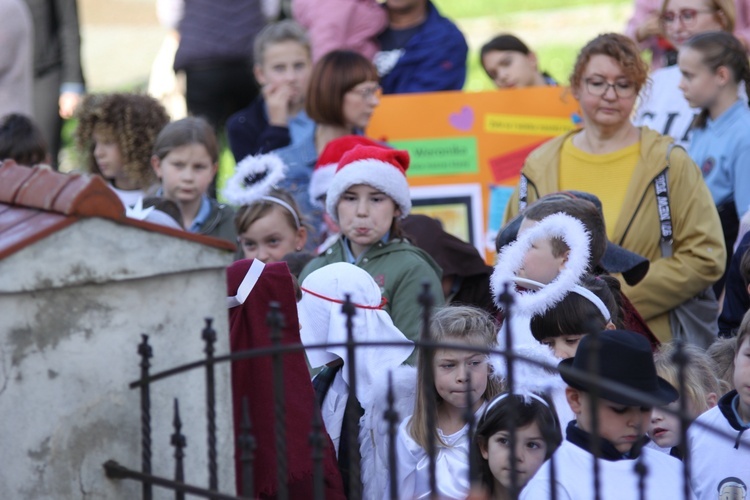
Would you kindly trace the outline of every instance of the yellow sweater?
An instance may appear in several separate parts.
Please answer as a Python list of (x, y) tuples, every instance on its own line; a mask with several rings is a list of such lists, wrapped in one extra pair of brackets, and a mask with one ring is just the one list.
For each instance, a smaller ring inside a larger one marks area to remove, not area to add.
[(559, 176), (559, 189), (563, 191), (572, 190), (582, 191), (594, 194), (601, 200), (608, 237), (612, 240), (625, 197), (628, 186), (640, 154), (640, 142), (607, 154), (590, 154), (573, 145), (571, 134), (564, 142), (560, 153)]

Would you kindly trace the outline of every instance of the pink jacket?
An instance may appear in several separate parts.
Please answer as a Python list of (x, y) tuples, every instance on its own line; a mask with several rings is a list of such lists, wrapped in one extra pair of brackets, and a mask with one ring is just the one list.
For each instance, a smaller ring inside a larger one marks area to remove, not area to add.
[[(659, 13), (663, 4), (663, 0), (635, 0), (633, 15), (629, 20), (625, 30), (625, 35), (637, 41), (636, 34), (638, 28), (645, 22), (648, 17), (654, 13)], [(660, 45), (657, 36), (652, 36), (639, 43), (639, 47), (643, 50), (650, 50), (652, 53), (651, 71), (655, 70), (665, 65), (665, 49)]]
[(371, 60), (379, 48), (375, 37), (388, 26), (387, 12), (374, 0), (292, 0), (292, 13), (295, 20), (307, 30), (311, 41), (313, 63), (329, 52), (338, 49), (352, 50), (359, 53)]
[(735, 0), (736, 16), (734, 35), (750, 47), (750, 0)]

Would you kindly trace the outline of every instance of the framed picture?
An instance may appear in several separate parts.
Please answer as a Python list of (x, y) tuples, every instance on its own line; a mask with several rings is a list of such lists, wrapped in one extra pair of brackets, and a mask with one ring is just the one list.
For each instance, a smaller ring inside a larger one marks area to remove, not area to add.
[(471, 243), (483, 256), (485, 250), (484, 233), (482, 229), (483, 220), (482, 213), (482, 186), (475, 183), (449, 185), (410, 187), (412, 202), (412, 213), (427, 215), (441, 221), (445, 231), (464, 241)]

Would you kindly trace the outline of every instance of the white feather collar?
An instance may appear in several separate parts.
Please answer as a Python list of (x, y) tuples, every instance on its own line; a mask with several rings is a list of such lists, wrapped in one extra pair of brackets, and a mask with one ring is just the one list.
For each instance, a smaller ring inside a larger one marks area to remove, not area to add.
[[(522, 233), (518, 239), (504, 248), (498, 256), (490, 284), (495, 303), (500, 307), (499, 296), (507, 282), (514, 299), (514, 314), (531, 317), (542, 313), (560, 302), (579, 281), (588, 268), (590, 253), (589, 247), (590, 235), (580, 220), (563, 213), (556, 213), (545, 218), (532, 228)], [(516, 274), (523, 264), (524, 256), (535, 240), (553, 237), (561, 238), (571, 249), (564, 268), (554, 280), (537, 291), (522, 293), (516, 291)]]

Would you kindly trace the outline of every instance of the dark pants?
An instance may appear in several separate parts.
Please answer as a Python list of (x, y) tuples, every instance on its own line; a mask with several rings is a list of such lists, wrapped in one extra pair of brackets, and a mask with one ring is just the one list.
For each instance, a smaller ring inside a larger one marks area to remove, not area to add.
[(41, 75), (34, 78), (33, 100), (34, 110), (34, 121), (40, 129), (46, 141), (51, 160), (51, 166), (56, 170), (58, 166), (58, 155), (61, 144), (62, 119), (59, 114), (59, 102), (61, 79), (61, 68), (58, 67), (47, 71)]
[(733, 247), (738, 235), (739, 229), (739, 218), (736, 211), (736, 204), (732, 201), (720, 204), (717, 208), (723, 232), (726, 249), (726, 264), (725, 271), (721, 278), (715, 283), (713, 287), (716, 297), (720, 297), (723, 290), (733, 254)]
[(250, 104), (258, 94), (258, 87), (252, 72), (252, 65), (244, 62), (236, 62), (196, 68), (186, 68), (186, 102), (189, 115), (205, 117), (218, 133), (222, 130), (229, 116)]
[[(186, 68), (186, 101), (188, 113), (193, 116), (199, 116), (205, 118), (214, 128), (218, 136), (220, 136), (229, 117), (237, 111), (248, 106), (258, 94), (258, 86), (252, 72), (252, 65), (244, 62), (235, 62), (195, 68)], [(208, 195), (216, 199), (216, 176), (209, 187)]]

